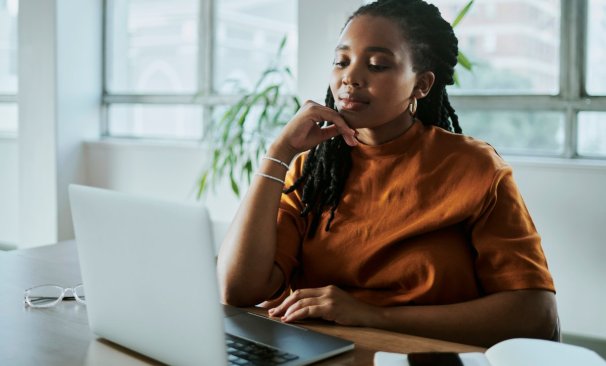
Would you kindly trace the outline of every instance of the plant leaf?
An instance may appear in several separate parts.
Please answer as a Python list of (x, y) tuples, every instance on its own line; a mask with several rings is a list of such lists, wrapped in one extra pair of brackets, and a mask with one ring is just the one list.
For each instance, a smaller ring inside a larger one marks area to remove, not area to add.
[(214, 149), (213, 156), (212, 167), (212, 171), (216, 171), (217, 163), (218, 163), (221, 151), (222, 150), (216, 149)]
[(247, 179), (249, 185), (251, 181), (251, 176), (253, 168), (252, 166), (252, 162), (249, 157), (244, 166), (244, 170), (245, 170), (247, 174)]
[(243, 126), (250, 111), (252, 107), (253, 103), (249, 103), (246, 107), (244, 111), (240, 116), (237, 123), (241, 128)]
[(279, 69), (275, 67), (271, 67), (271, 68), (265, 70), (261, 75), (259, 79), (255, 85), (254, 89), (255, 91), (258, 90), (258, 89), (267, 76), (274, 73), (278, 73), (280, 71)]
[(454, 82), (457, 87), (460, 87), (460, 83), (457, 72), (455, 71), (454, 70), (453, 76)]
[(471, 71), (473, 67), (473, 65), (468, 59), (462, 52), (459, 52), (457, 56), (457, 60), (460, 65), (464, 68), (469, 71)]
[[(198, 188), (202, 193), (211, 186), (215, 188), (228, 174), (232, 191), (239, 197), (240, 193), (239, 183), (243, 183), (245, 178), (250, 183), (255, 168), (258, 164), (259, 156), (265, 152), (271, 134), (275, 125), (285, 124), (283, 120), (291, 107), (296, 107), (295, 113), (302, 105), (296, 96), (287, 95), (281, 96), (286, 84), (293, 76), (292, 70), (286, 66), (281, 66), (279, 58), (286, 46), (286, 36), (281, 39), (278, 51), (278, 57), (269, 64), (256, 81), (254, 90), (241, 96), (237, 101), (227, 107), (219, 119), (214, 116), (210, 124), (208, 136), (212, 138), (213, 158), (210, 168), (204, 171), (203, 175), (200, 179)], [(248, 125), (256, 122), (258, 128), (250, 129)]]
[(282, 53), (287, 41), (287, 35), (285, 34), (282, 38), (279, 46), (277, 54), (277, 58), (280, 58), (282, 54)]
[(455, 19), (452, 23), (452, 28), (456, 27), (465, 16), (473, 4), (474, 2), (474, 0), (470, 0), (465, 6), (458, 14)]
[(271, 123), (273, 126), (277, 126), (279, 123), (279, 118), (282, 114), (287, 105), (284, 104), (280, 106), (274, 115), (272, 119)]
[(231, 127), (235, 120), (238, 115), (242, 109), (247, 103), (250, 95), (246, 95), (238, 101), (237, 104), (230, 108), (228, 110), (224, 115), (224, 117), (219, 124), (224, 124), (223, 129), (223, 133), (221, 137), (221, 141), (225, 143), (227, 142), (229, 135), (231, 131)]
[(209, 172), (209, 170), (206, 170), (200, 179), (198, 185), (199, 187), (197, 195), (197, 199), (200, 199), (203, 194), (205, 191), (207, 179)]
[(292, 98), (294, 102), (296, 107), (295, 112), (299, 110), (301, 108), (301, 104), (298, 98), (299, 97), (293, 96)]
[(264, 124), (268, 121), (268, 118), (269, 112), (271, 108), (271, 102), (266, 96), (264, 99), (264, 103), (262, 111), (260, 116), (258, 120), (257, 121), (256, 131), (261, 132)]
[(234, 178), (233, 173), (230, 173), (230, 179), (232, 191), (236, 194), (237, 197), (239, 197), (239, 188), (237, 183)]

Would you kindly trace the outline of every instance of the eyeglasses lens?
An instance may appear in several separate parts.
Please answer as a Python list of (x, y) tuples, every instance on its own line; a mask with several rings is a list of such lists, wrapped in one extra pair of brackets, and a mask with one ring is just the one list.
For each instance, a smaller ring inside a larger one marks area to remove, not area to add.
[(63, 288), (56, 286), (39, 286), (33, 288), (29, 290), (27, 295), (27, 299), (30, 305), (34, 307), (46, 307), (51, 306), (57, 303), (60, 299), (63, 293)]

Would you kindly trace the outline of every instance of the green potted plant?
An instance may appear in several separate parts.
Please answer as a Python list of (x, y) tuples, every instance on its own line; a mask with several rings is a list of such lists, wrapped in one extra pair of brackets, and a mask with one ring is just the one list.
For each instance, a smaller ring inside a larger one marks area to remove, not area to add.
[(206, 136), (212, 147), (212, 159), (208, 167), (204, 169), (198, 183), (198, 199), (209, 189), (215, 186), (224, 177), (229, 177), (232, 190), (237, 197), (240, 193), (240, 185), (245, 179), (249, 183), (259, 160), (275, 136), (302, 105), (297, 97), (288, 93), (288, 87), (294, 83), (294, 77), (290, 68), (281, 63), (283, 50), (286, 44), (287, 38), (283, 37), (281, 41), (274, 61), (264, 70), (252, 91), (244, 94), (217, 119), (211, 122)]
[[(206, 137), (211, 146), (212, 156), (210, 163), (202, 172), (201, 177), (198, 182), (198, 198), (202, 197), (209, 188), (214, 188), (224, 177), (229, 177), (231, 188), (235, 195), (239, 197), (241, 184), (245, 181), (249, 184), (260, 159), (276, 135), (302, 105), (297, 96), (290, 94), (288, 86), (294, 82), (294, 77), (290, 68), (282, 63), (282, 54), (287, 40), (284, 36), (280, 43), (276, 57), (270, 65), (264, 70), (252, 91), (245, 93), (218, 118), (211, 122)], [(457, 26), (467, 13), (475, 0), (470, 0), (458, 14), (452, 24), (453, 28)], [(458, 62), (465, 70), (472, 71), (472, 64), (463, 53), (459, 51)], [(460, 85), (456, 72), (454, 76), (456, 85)]]

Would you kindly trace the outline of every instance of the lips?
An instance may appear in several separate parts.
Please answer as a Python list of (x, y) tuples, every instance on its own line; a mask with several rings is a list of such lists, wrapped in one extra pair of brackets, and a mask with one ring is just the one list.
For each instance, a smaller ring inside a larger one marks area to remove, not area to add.
[(343, 111), (359, 111), (364, 109), (368, 107), (369, 101), (361, 96), (350, 94), (340, 94), (339, 97), (339, 109)]

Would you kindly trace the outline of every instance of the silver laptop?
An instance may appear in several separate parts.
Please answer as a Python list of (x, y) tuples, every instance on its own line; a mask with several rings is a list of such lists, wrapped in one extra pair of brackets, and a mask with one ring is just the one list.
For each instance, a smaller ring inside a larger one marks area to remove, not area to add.
[(201, 205), (160, 201), (102, 189), (73, 185), (69, 189), (72, 213), (82, 275), (86, 295), (89, 324), (92, 331), (99, 336), (167, 364), (184, 365), (216, 365), (241, 364), (248, 358), (251, 364), (264, 364), (297, 365), (309, 364), (355, 348), (352, 342), (271, 320), (232, 307), (220, 305), (216, 271), (216, 265), (210, 220), (206, 208)]

